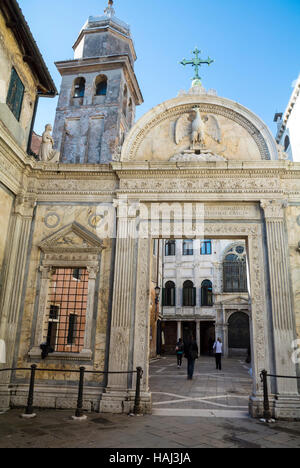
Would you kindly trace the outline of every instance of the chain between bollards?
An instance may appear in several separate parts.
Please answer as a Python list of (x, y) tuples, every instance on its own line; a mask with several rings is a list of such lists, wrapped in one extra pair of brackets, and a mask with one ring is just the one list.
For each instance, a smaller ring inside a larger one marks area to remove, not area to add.
[(135, 401), (134, 410), (134, 414), (137, 415), (142, 414), (141, 401), (141, 394), (140, 396), (141, 390), (141, 380), (143, 375), (143, 371), (141, 367), (137, 367), (136, 372), (137, 370), (136, 388)]

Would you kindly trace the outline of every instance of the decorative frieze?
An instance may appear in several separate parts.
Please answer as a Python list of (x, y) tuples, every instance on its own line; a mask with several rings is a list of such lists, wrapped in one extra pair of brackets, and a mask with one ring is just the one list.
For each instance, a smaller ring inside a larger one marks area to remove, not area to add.
[(131, 179), (121, 179), (120, 189), (124, 191), (137, 192), (181, 192), (190, 193), (194, 192), (217, 193), (221, 192), (226, 193), (272, 193), (280, 191), (280, 180), (276, 179), (267, 180), (264, 178), (245, 178), (241, 177), (223, 178), (213, 177), (207, 174), (207, 177), (200, 178), (192, 177), (186, 179), (181, 177), (175, 179), (166, 177), (165, 173), (163, 178), (159, 173), (156, 178), (151, 178), (145, 179), (141, 178)]

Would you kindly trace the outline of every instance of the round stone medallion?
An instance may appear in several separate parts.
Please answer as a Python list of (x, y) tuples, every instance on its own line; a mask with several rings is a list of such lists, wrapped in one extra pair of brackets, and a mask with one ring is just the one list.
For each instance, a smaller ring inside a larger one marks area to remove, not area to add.
[(45, 224), (48, 228), (52, 229), (58, 226), (60, 222), (60, 218), (58, 214), (53, 212), (49, 213), (48, 213), (45, 218)]
[(93, 214), (93, 215), (90, 216), (88, 220), (88, 224), (93, 228), (97, 228), (99, 225), (102, 219), (102, 216)]

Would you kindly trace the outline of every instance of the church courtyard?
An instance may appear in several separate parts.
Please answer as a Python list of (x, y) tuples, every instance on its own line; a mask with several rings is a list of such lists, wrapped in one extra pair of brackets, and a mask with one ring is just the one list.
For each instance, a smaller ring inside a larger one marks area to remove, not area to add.
[(279, 421), (268, 425), (249, 417), (247, 408), (249, 391), (251, 381), (246, 364), (236, 359), (228, 359), (223, 361), (223, 371), (216, 375), (213, 357), (203, 357), (197, 362), (193, 382), (186, 381), (186, 362), (181, 369), (177, 368), (175, 357), (168, 357), (151, 362), (150, 384), (153, 398), (153, 414), (138, 417), (125, 415), (89, 413), (87, 421), (77, 423), (71, 419), (74, 411), (37, 410), (37, 418), (30, 420), (24, 420), (20, 418), (23, 409), (14, 409), (0, 416), (0, 448), (98, 448), (131, 449), (154, 448), (158, 449), (225, 448), (300, 448), (300, 422)]
[(223, 371), (216, 371), (215, 361), (214, 357), (203, 356), (196, 361), (193, 381), (187, 381), (187, 360), (183, 359), (182, 367), (178, 370), (175, 356), (166, 356), (151, 363), (150, 386), (152, 397), (153, 416), (209, 417), (215, 418), (222, 417), (228, 418), (248, 419), (248, 405), (251, 389), (252, 379), (249, 374), (249, 365), (245, 363), (245, 358), (223, 359)]

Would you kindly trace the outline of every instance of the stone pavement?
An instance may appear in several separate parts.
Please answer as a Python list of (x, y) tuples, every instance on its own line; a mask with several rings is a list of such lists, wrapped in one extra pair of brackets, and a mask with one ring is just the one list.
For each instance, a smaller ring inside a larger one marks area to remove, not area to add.
[(177, 369), (176, 357), (165, 357), (151, 363), (151, 372), (150, 383), (153, 399), (153, 415), (181, 415), (208, 416), (248, 418), (248, 402), (252, 387), (252, 380), (249, 374), (250, 366), (241, 359), (223, 359), (222, 371), (217, 371), (214, 357), (202, 357), (196, 361), (193, 381), (187, 381), (187, 361), (183, 359), (182, 368)]
[(202, 358), (197, 362), (194, 381), (186, 381), (185, 368), (177, 369), (174, 356), (151, 362), (151, 375), (150, 382), (153, 393), (153, 415), (137, 417), (89, 413), (86, 422), (75, 422), (70, 417), (75, 413), (70, 411), (37, 410), (37, 417), (32, 420), (24, 420), (20, 418), (22, 410), (12, 410), (5, 414), (0, 415), (0, 448), (113, 448), (153, 448), (158, 449), (171, 448), (177, 449), (196, 448), (300, 448), (300, 422), (286, 422), (280, 421), (270, 425), (263, 424), (256, 420), (250, 419), (247, 414), (247, 406), (248, 396), (251, 389), (251, 378), (243, 361), (235, 360), (225, 360), (223, 372), (216, 373), (213, 358)]

